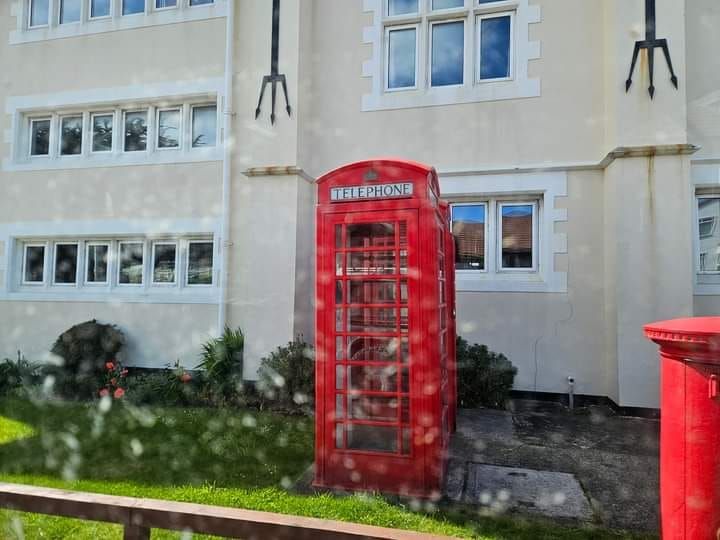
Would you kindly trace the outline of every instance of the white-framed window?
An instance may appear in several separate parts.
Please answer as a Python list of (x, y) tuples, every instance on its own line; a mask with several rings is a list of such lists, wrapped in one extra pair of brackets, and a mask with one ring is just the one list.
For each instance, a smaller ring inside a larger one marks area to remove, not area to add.
[(123, 111), (123, 125), (124, 129), (123, 148), (123, 152), (144, 152), (147, 150), (148, 122), (148, 109), (143, 110)]
[(79, 256), (78, 243), (74, 242), (56, 242), (54, 245), (53, 268), (53, 277), (52, 281), (53, 285), (60, 285), (65, 286), (77, 284), (78, 272), (78, 258)]
[(193, 240), (188, 242), (188, 250), (186, 272), (186, 280), (185, 284), (190, 287), (205, 287), (214, 285), (213, 273), (214, 259), (214, 246), (212, 240)]
[(23, 253), (21, 275), (21, 282), (26, 285), (41, 285), (45, 283), (45, 276), (47, 243), (40, 243), (30, 242), (23, 245)]
[(78, 156), (82, 154), (83, 148), (83, 114), (73, 114), (66, 116), (60, 116), (59, 127), (60, 131), (58, 139), (59, 141), (59, 156)]
[(161, 241), (157, 241), (152, 243), (152, 270), (151, 268), (152, 282), (155, 285), (174, 285), (177, 281), (177, 269), (178, 247), (176, 242)]
[(720, 219), (720, 194), (710, 193), (699, 193), (696, 197), (696, 203), (695, 210), (697, 218), (697, 224), (695, 235), (697, 274), (706, 275), (710, 279), (714, 280), (716, 276), (720, 278), (720, 243), (720, 229), (716, 226)]
[(217, 132), (218, 128), (217, 112), (217, 108), (216, 104), (205, 104), (203, 105), (193, 105), (191, 113), (192, 131), (192, 148), (203, 148), (216, 146), (218, 136)]
[(141, 241), (120, 241), (118, 244), (118, 271), (117, 282), (119, 286), (141, 286), (144, 282), (145, 243)]
[(113, 8), (112, 0), (89, 0), (89, 20), (98, 20), (110, 18), (112, 17), (112, 6)]
[(529, 41), (529, 24), (540, 22), (540, 8), (526, 0), (365, 0), (374, 14), (373, 27), (365, 29), (368, 40), (376, 49), (372, 58), (363, 67), (364, 75), (373, 78), (372, 93), (363, 96), (363, 111), (442, 105), (540, 96), (539, 80), (529, 78), (528, 70), (529, 60), (539, 58), (539, 43)]
[(109, 271), (111, 242), (86, 241), (85, 262), (85, 285), (108, 285), (110, 277)]
[(214, 0), (190, 0), (189, 3), (190, 7), (209, 5), (214, 3)]
[(50, 17), (50, 0), (28, 0), (28, 24), (29, 28), (39, 28), (48, 26)]
[(455, 241), (455, 257), (456, 271), (467, 276), (482, 274), (486, 275), (511, 274), (537, 274), (539, 270), (539, 198), (501, 199), (491, 198), (469, 202), (453, 203), (451, 207), (452, 230)]
[(114, 134), (115, 116), (114, 112), (100, 112), (98, 113), (91, 113), (91, 128), (92, 134), (91, 149), (91, 153), (98, 154), (107, 154), (112, 152), (114, 148)]
[(46, 157), (50, 155), (50, 149), (51, 129), (52, 121), (51, 117), (45, 117), (41, 118), (30, 118), (29, 121), (29, 142), (28, 149), (30, 157)]
[(76, 23), (80, 22), (81, 18), (82, 4), (82, 0), (60, 0), (59, 13), (59, 24)]
[(145, 13), (145, 0), (121, 0), (122, 4), (122, 8), (121, 13), (124, 16), (130, 15), (141, 14)]
[(177, 7), (178, 0), (155, 0), (155, 10), (173, 9)]
[(157, 108), (156, 131), (156, 146), (157, 150), (177, 149), (181, 148), (181, 140), (183, 131), (182, 126), (183, 109), (180, 107), (172, 108)]

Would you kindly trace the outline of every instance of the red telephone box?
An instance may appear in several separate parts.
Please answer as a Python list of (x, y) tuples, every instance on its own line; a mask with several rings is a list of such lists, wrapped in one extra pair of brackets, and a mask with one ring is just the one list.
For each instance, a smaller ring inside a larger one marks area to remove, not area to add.
[(317, 238), (316, 391), (316, 486), (379, 491), (424, 497), (438, 496), (443, 478), (449, 437), (455, 421), (454, 300), (454, 260), (447, 206), (440, 201), (436, 170), (418, 163), (393, 160), (376, 160), (355, 163), (337, 169), (318, 179)]

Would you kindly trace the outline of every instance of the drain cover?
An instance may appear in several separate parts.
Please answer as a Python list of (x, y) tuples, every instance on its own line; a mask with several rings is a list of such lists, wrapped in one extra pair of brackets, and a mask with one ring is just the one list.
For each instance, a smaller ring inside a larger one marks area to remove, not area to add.
[(573, 474), (556, 472), (504, 467), (473, 463), (468, 465), (468, 478), (463, 502), (480, 505), (493, 513), (503, 513), (511, 510), (526, 511), (554, 518), (569, 518), (587, 521), (592, 519), (592, 509), (578, 481)]

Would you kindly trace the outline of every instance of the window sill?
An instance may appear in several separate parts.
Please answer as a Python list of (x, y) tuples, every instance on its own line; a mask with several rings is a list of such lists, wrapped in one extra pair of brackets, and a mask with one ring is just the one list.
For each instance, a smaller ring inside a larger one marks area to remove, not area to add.
[(456, 289), (457, 293), (468, 292), (509, 292), (532, 293), (562, 293), (567, 292), (567, 281), (555, 279), (553, 283), (546, 281), (541, 274), (531, 274), (527, 273), (510, 275), (506, 274), (486, 274), (479, 276), (467, 275), (460, 271), (456, 275)]
[(73, 290), (69, 291), (43, 290), (22, 290), (0, 294), (0, 301), (45, 302), (98, 303), (131, 303), (154, 304), (201, 304), (214, 305), (219, 302), (217, 288), (211, 287), (204, 291), (193, 290), (189, 291), (155, 291), (139, 290), (133, 291), (121, 288), (86, 291)]
[(11, 32), (9, 41), (10, 45), (66, 38), (132, 29), (224, 17), (227, 12), (226, 0), (216, 0), (215, 4), (206, 5), (183, 9), (172, 9), (153, 12), (147, 15), (143, 13), (113, 17), (98, 18), (76, 23), (71, 23), (60, 25), (36, 27), (27, 29), (22, 28), (23, 15), (18, 15), (18, 29)]

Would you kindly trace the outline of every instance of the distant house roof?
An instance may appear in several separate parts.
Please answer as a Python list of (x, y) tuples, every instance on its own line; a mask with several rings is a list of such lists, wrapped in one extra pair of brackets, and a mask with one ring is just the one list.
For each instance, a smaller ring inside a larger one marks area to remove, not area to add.
[[(528, 252), (532, 250), (532, 216), (504, 216), (503, 221), (503, 237), (502, 244), (503, 250), (513, 252)], [(473, 222), (454, 222), (453, 227), (453, 234), (456, 240), (456, 252), (459, 258), (473, 257), (484, 253), (485, 239), (485, 224)]]

